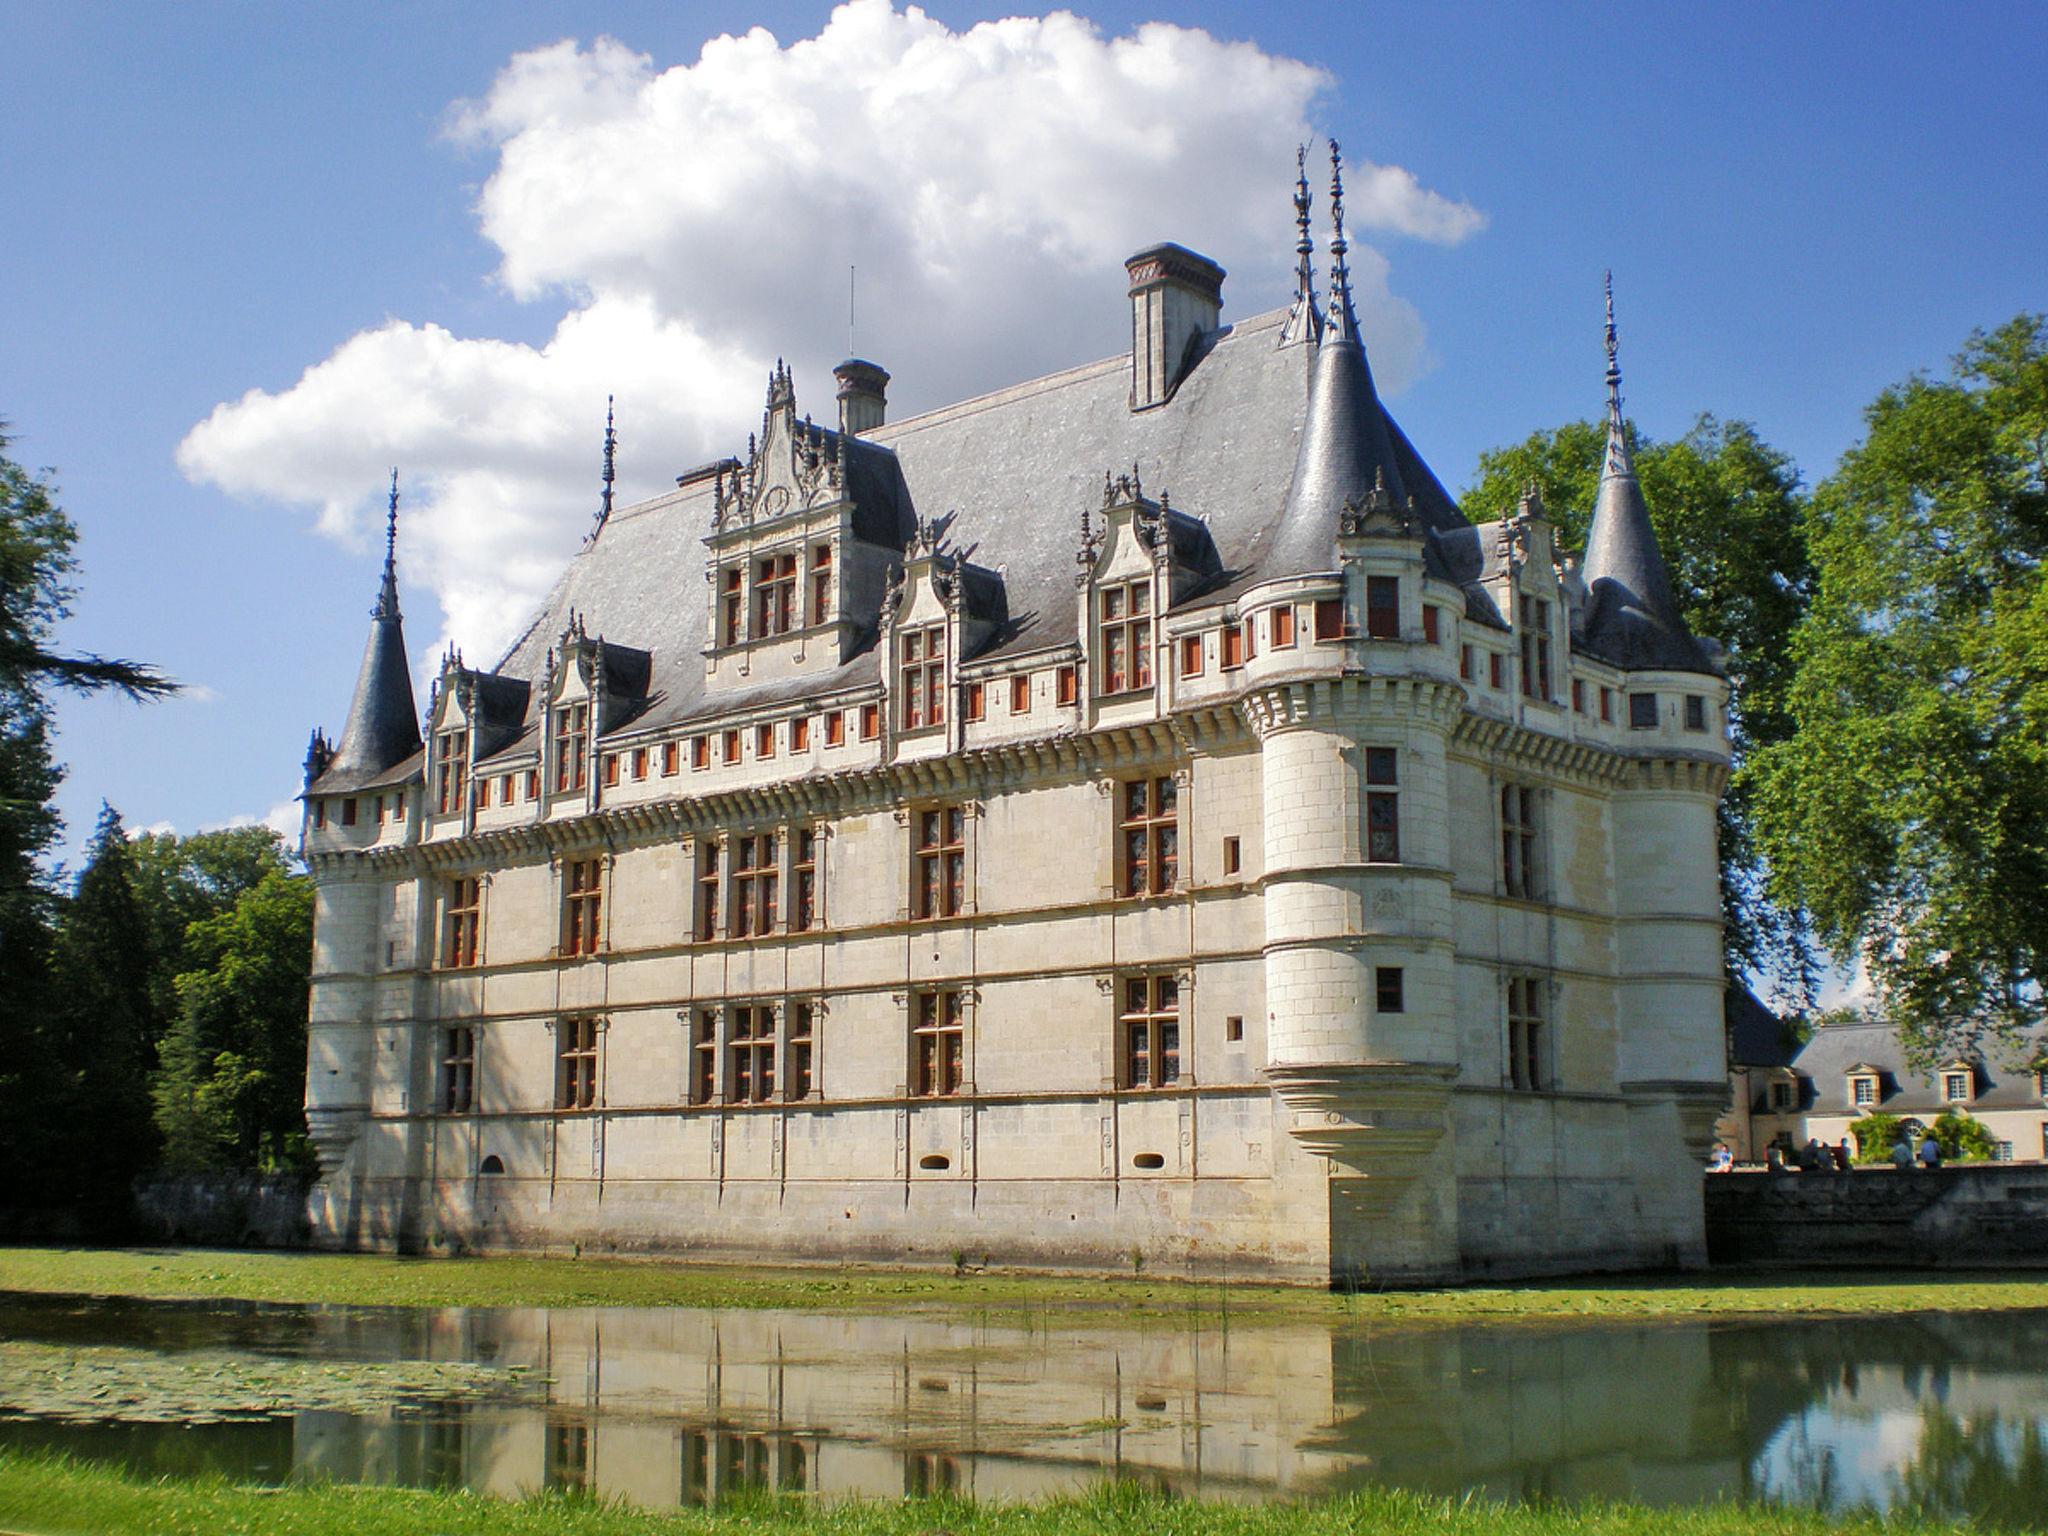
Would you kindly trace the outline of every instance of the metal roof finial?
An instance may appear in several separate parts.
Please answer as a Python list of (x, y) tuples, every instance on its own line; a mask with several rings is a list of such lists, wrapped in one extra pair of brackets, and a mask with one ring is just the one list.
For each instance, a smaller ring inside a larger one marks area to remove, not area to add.
[(1621, 421), (1620, 371), (1617, 358), (1617, 335), (1614, 311), (1612, 274), (1610, 268), (1605, 274), (1605, 298), (1606, 302), (1605, 343), (1607, 358), (1606, 378), (1610, 424), (1617, 424)]
[(399, 500), (398, 469), (393, 467), (387, 510), (387, 548), (378, 600), (371, 617), (378, 619), (398, 619), (400, 615), (395, 569), (395, 550), (398, 504)]
[(607, 394), (607, 421), (603, 454), (602, 483), (602, 506), (599, 519), (600, 525), (609, 517), (612, 509), (616, 462), (616, 442), (614, 408), (614, 396)]
[(1331, 165), (1332, 238), (1330, 244), (1332, 259), (1331, 277), (1332, 289), (1329, 324), (1340, 340), (1357, 336), (1357, 324), (1348, 270), (1348, 244), (1344, 230), (1342, 169), (1340, 145), (1332, 138), (1329, 142)]
[(1315, 301), (1314, 292), (1313, 245), (1311, 230), (1311, 197), (1306, 175), (1306, 143), (1297, 146), (1297, 181), (1294, 199), (1298, 229), (1297, 254), (1298, 258), (1297, 271), (1298, 295), (1313, 309)]

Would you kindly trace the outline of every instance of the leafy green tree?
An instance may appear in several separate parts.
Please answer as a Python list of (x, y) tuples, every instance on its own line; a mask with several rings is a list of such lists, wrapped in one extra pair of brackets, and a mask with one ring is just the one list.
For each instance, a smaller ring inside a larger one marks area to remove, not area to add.
[(183, 835), (146, 833), (131, 839), (134, 881), (147, 926), (153, 993), (159, 1013), (166, 1023), (180, 1011), (175, 978), (192, 966), (187, 938), (192, 925), (231, 909), (244, 893), (256, 888), (269, 873), (290, 873), (295, 863), (276, 831), (255, 825)]
[(1900, 1116), (1880, 1111), (1867, 1111), (1850, 1122), (1849, 1130), (1855, 1147), (1854, 1162), (1869, 1164), (1887, 1163), (1891, 1161), (1895, 1144), (1905, 1135), (1905, 1122)]
[(1816, 490), (1808, 517), (1816, 575), (1813, 599), (1793, 638), (1794, 679), (1784, 698), (1792, 732), (1762, 748), (1746, 775), (1774, 896), (1810, 913), (1818, 938), (1843, 961), (1860, 956), (1911, 1057), (1919, 1064), (2001, 1042), (2016, 1047), (2043, 1022), (2043, 961), (2048, 947), (2048, 549), (2048, 318), (2025, 314), (1990, 332), (1973, 332), (1946, 379), (1917, 376), (1884, 391), (1866, 413), (1867, 435)]
[[(1659, 444), (1630, 429), (1635, 466), (1684, 616), (1695, 634), (1721, 643), (1737, 687), (1732, 714), (1734, 752), (1738, 769), (1760, 750), (1789, 736), (1790, 636), (1802, 616), (1811, 578), (1799, 474), (1789, 458), (1764, 442), (1751, 425), (1702, 415), (1684, 437)], [(1605, 423), (1575, 422), (1481, 455), (1476, 483), (1463, 495), (1464, 510), (1476, 518), (1512, 513), (1527, 487), (1535, 486), (1565, 548), (1583, 548), (1604, 457)], [(1772, 901), (1755, 835), (1753, 794), (1739, 773), (1722, 806), (1720, 845), (1727, 959), (1732, 973), (1755, 972), (1805, 984), (1808, 979), (1808, 952), (1797, 904)]]
[(50, 959), (51, 991), (36, 1028), (36, 1051), (44, 1100), (30, 1166), (41, 1165), (31, 1186), (40, 1203), (73, 1209), (91, 1226), (102, 1229), (125, 1222), (133, 1180), (153, 1163), (157, 1145), (148, 1082), (155, 1063), (158, 1019), (152, 998), (143, 913), (134, 888), (132, 852), (117, 812), (104, 805), (76, 889), (63, 906)]
[(1928, 1132), (1938, 1144), (1945, 1158), (1988, 1161), (1995, 1157), (1997, 1142), (1983, 1122), (1970, 1115), (1946, 1108), (1928, 1128)]
[(273, 869), (225, 911), (193, 924), (187, 934), (192, 967), (176, 978), (180, 1010), (161, 1047), (162, 1069), (155, 1086), (156, 1121), (164, 1137), (165, 1165), (182, 1171), (308, 1169), (311, 1165), (303, 1114), (306, 1015), (312, 939), (313, 893), (307, 879)]

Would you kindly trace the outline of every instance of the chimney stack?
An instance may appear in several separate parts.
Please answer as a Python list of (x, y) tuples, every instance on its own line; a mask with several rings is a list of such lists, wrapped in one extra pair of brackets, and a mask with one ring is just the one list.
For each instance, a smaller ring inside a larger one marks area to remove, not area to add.
[(1170, 241), (1149, 248), (1128, 259), (1133, 339), (1131, 408), (1138, 411), (1166, 403), (1185, 375), (1196, 338), (1219, 326), (1224, 269), (1208, 258)]
[(837, 397), (840, 405), (840, 428), (845, 434), (857, 436), (884, 425), (886, 405), (886, 388), (891, 375), (877, 364), (852, 357), (834, 368), (834, 376), (838, 383)]

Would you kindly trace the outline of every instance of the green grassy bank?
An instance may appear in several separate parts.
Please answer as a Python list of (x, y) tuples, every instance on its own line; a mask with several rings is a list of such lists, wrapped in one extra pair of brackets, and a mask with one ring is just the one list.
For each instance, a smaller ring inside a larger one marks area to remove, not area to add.
[(1453, 1536), (1855, 1536), (1859, 1533), (1954, 1532), (1962, 1526), (1911, 1519), (1832, 1519), (1805, 1512), (1726, 1506), (1657, 1511), (1635, 1506), (1510, 1507), (1394, 1492), (1368, 1492), (1308, 1503), (1243, 1506), (1171, 1500), (1115, 1487), (1075, 1499), (1020, 1506), (982, 1506), (953, 1501), (832, 1504), (757, 1503), (718, 1512), (641, 1512), (588, 1499), (547, 1497), (507, 1503), (469, 1494), (375, 1487), (313, 1486), (274, 1490), (213, 1481), (147, 1480), (61, 1458), (0, 1454), (0, 1530), (48, 1536), (148, 1531), (153, 1536), (473, 1536), (686, 1536), (691, 1533), (827, 1536), (1272, 1536), (1372, 1536), (1425, 1531)]
[(913, 1310), (962, 1308), (980, 1311), (1168, 1318), (1227, 1313), (1232, 1322), (1271, 1320), (1497, 1321), (1596, 1318), (1609, 1321), (1712, 1315), (1821, 1315), (2048, 1308), (2048, 1273), (2009, 1275), (1722, 1273), (1350, 1295), (1295, 1289), (1187, 1282), (1152, 1276), (1076, 1278), (861, 1270), (740, 1268), (694, 1264), (535, 1257), (431, 1258), (181, 1249), (69, 1249), (0, 1247), (0, 1291), (97, 1294), (160, 1298), (422, 1306), (656, 1306)]

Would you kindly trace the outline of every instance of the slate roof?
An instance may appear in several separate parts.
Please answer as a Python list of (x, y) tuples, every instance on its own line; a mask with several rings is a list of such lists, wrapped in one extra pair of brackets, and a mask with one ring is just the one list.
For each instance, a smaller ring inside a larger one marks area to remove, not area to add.
[(1604, 460), (1581, 568), (1589, 599), (1575, 631), (1585, 651), (1622, 667), (1704, 672), (1716, 670), (1683, 619), (1636, 474), (1622, 416), (1612, 295), (1610, 282), (1606, 326), (1608, 405), (1608, 432)]
[(421, 751), (421, 738), (403, 635), (396, 583), (394, 553), (388, 546), (379, 597), (372, 611), (372, 623), (346, 721), (336, 748), (317, 781), (321, 792), (343, 793), (385, 782), (387, 771)]
[[(1073, 559), (1081, 510), (1099, 505), (1103, 474), (1136, 468), (1149, 495), (1168, 494), (1176, 512), (1205, 522), (1221, 568), (1199, 601), (1220, 601), (1256, 581), (1334, 568), (1335, 505), (1320, 506), (1309, 528), (1285, 521), (1299, 451), (1314, 349), (1279, 343), (1285, 310), (1224, 326), (1165, 406), (1137, 413), (1129, 409), (1129, 357), (1110, 358), (885, 425), (850, 441), (849, 476), (857, 500), (869, 496), (902, 520), (956, 513), (949, 536), (978, 566), (1000, 572), (1007, 620), (975, 660), (1025, 654), (1069, 643), (1074, 633)], [(839, 670), (801, 680), (707, 694), (701, 653), (708, 630), (703, 538), (712, 525), (712, 480), (702, 477), (674, 492), (616, 512), (567, 570), (499, 670), (535, 679), (573, 609), (591, 632), (653, 652), (649, 702), (632, 723), (636, 730), (873, 685), (878, 678), (872, 650), (862, 651)], [(1432, 567), (1474, 582), (1485, 572), (1492, 540), (1480, 538), (1372, 393), (1369, 376), (1351, 398), (1380, 418), (1376, 438), (1431, 528), (1452, 535), (1458, 547), (1432, 556)]]
[(1789, 1065), (1797, 1048), (1785, 1020), (1763, 1003), (1748, 987), (1738, 984), (1729, 987), (1724, 998), (1724, 1017), (1728, 1031), (1730, 1060), (1735, 1066), (1772, 1068)]
[[(1472, 619), (1505, 627), (1482, 582), (1500, 573), (1500, 524), (1472, 525), (1377, 398), (1362, 344), (1335, 324), (1322, 342), (1282, 341), (1288, 310), (1229, 324), (1202, 338), (1191, 367), (1165, 405), (1132, 411), (1129, 356), (1116, 356), (881, 426), (843, 444), (857, 537), (900, 550), (920, 519), (950, 517), (949, 540), (982, 570), (971, 578), (976, 607), (999, 616), (991, 641), (970, 662), (1025, 655), (1071, 644), (1075, 630), (1073, 563), (1082, 511), (1099, 505), (1104, 474), (1136, 471), (1148, 495), (1171, 497), (1176, 544), (1205, 530), (1207, 581), (1183, 607), (1219, 603), (1264, 580), (1336, 569), (1334, 545), (1342, 506), (1379, 482), (1412, 501), (1424, 532), (1426, 569), (1463, 587)], [(752, 688), (707, 689), (702, 654), (708, 632), (705, 536), (712, 530), (717, 473), (688, 475), (675, 491), (611, 513), (567, 568), (537, 614), (497, 665), (480, 753), (504, 758), (536, 747), (539, 679), (573, 612), (591, 634), (646, 658), (632, 717), (607, 726), (637, 731), (873, 688), (879, 679), (872, 642), (834, 671)], [(1680, 624), (1684, 655), (1659, 645), (1649, 661), (1627, 616), (1593, 626), (1590, 642), (1626, 638), (1620, 652), (1641, 663), (1711, 670)], [(838, 432), (809, 428), (829, 458), (840, 453)], [(771, 404), (794, 385), (779, 364), (770, 384)], [(1625, 585), (1626, 562), (1608, 557), (1602, 569)]]
[[(1879, 1112), (1930, 1119), (1951, 1105), (1941, 1093), (1942, 1066), (1924, 1072), (1907, 1064), (1893, 1029), (1880, 1023), (1833, 1024), (1818, 1029), (1790, 1064), (1806, 1083), (1801, 1110), (1811, 1114), (1855, 1114), (1848, 1077), (1852, 1067), (1871, 1066), (1879, 1068)], [(1976, 1067), (1975, 1096), (1956, 1107), (1973, 1112), (2043, 1107), (2038, 1081), (2031, 1069), (2009, 1067), (1998, 1061), (1979, 1061)], [(2037, 1051), (2048, 1050), (2048, 1036), (2017, 1052), (2015, 1059), (2029, 1062)]]

